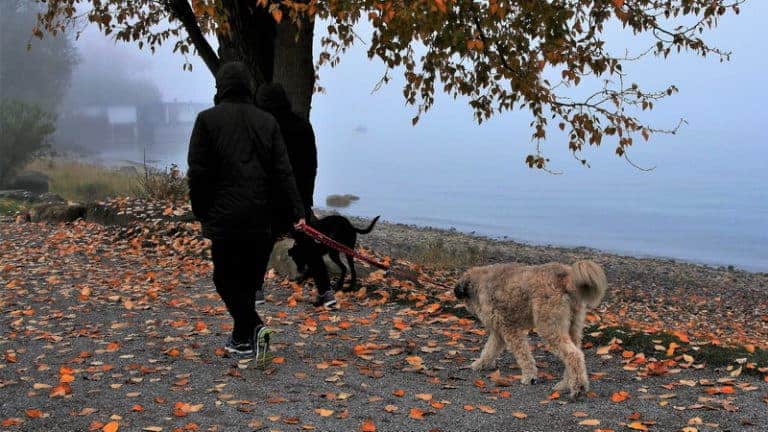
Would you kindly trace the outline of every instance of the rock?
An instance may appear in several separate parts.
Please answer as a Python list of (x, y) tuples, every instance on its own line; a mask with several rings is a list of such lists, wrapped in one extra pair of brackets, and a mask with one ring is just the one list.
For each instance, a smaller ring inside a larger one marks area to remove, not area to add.
[(329, 195), (326, 199), (326, 205), (330, 207), (336, 207), (338, 208), (343, 207), (347, 207), (353, 202), (359, 200), (359, 197), (351, 194), (339, 195), (333, 194), (335, 195)]
[(294, 262), (288, 254), (288, 250), (293, 246), (294, 240), (289, 238), (280, 241), (275, 244), (269, 261), (268, 268), (274, 269), (279, 275), (291, 278), (295, 278), (298, 274), (297, 268)]
[(80, 204), (54, 203), (46, 203), (36, 205), (29, 210), (29, 220), (33, 222), (40, 222), (44, 221), (53, 222), (72, 222), (78, 219), (85, 219), (87, 211), (86, 206)]
[(11, 189), (25, 190), (37, 194), (47, 193), (49, 190), (49, 182), (50, 180), (48, 176), (42, 173), (35, 171), (24, 171), (19, 174), (6, 186)]

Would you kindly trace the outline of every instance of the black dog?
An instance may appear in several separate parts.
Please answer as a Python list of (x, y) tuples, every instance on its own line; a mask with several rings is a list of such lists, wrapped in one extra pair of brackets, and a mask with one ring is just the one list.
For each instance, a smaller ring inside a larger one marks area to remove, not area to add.
[[(367, 234), (372, 231), (380, 216), (375, 217), (366, 229), (358, 229), (345, 217), (338, 215), (331, 215), (312, 222), (311, 226), (322, 233), (353, 250), (356, 246), (357, 234)], [(307, 267), (308, 257), (316, 254), (320, 256), (328, 254), (330, 258), (341, 270), (341, 274), (333, 290), (338, 291), (342, 289), (347, 270), (340, 258), (339, 252), (323, 244), (312, 241), (302, 241), (297, 243), (287, 252), (296, 264), (300, 272)], [(357, 276), (353, 256), (346, 255), (351, 277), (350, 287), (342, 290), (349, 291), (355, 290), (357, 286)], [(303, 281), (308, 276), (305, 271), (298, 281)]]

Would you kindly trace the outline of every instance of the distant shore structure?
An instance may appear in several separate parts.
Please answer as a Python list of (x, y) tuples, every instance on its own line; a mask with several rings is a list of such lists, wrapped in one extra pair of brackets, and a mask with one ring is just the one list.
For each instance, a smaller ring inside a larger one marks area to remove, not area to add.
[(197, 114), (211, 105), (195, 102), (182, 102), (174, 101), (140, 105), (89, 105), (70, 110), (60, 115), (55, 139), (56, 143), (65, 148), (76, 148), (96, 152), (106, 149), (133, 151), (142, 150), (162, 152), (167, 149), (178, 147), (179, 143), (187, 142)]

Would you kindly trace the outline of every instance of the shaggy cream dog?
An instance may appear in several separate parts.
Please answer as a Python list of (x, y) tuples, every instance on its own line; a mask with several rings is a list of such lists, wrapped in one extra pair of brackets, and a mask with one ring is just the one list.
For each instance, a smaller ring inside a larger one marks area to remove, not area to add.
[(532, 328), (546, 341), (550, 349), (565, 365), (564, 378), (553, 388), (557, 391), (567, 391), (572, 399), (586, 393), (589, 387), (583, 352), (580, 348), (585, 315), (587, 311), (598, 306), (607, 291), (607, 279), (601, 267), (591, 261), (579, 261), (570, 266), (557, 263), (529, 266), (517, 263), (500, 264), (471, 268), (460, 279), (454, 291), (457, 298), (465, 301), (466, 308), (477, 317), (489, 331), (489, 337), (478, 359), (471, 364), (472, 369), (477, 370), (495, 367), (495, 361), (505, 348), (511, 351), (522, 371), (522, 383), (531, 384), (537, 381), (537, 369), (529, 345), (527, 333)]

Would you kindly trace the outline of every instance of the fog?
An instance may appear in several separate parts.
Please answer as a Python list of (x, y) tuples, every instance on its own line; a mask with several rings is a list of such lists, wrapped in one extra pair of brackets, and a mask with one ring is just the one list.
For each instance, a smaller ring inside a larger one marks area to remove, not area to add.
[[(439, 95), (434, 108), (414, 127), (410, 123), (416, 109), (404, 104), (399, 77), (377, 92), (372, 91), (385, 69), (381, 62), (368, 60), (362, 43), (347, 53), (338, 67), (321, 69), (320, 83), (327, 91), (314, 97), (311, 114), (319, 149), (318, 203), (329, 193), (356, 193), (363, 198), (347, 212), (367, 216), (383, 214), (385, 219), (446, 227), (540, 243), (583, 245), (636, 254), (663, 255), (711, 263), (735, 263), (752, 269), (768, 269), (768, 159), (765, 102), (768, 98), (764, 77), (768, 65), (762, 36), (768, 1), (747, 1), (740, 16), (727, 15), (704, 39), (733, 54), (730, 63), (688, 54), (674, 55), (666, 60), (652, 57), (625, 66), (625, 71), (645, 89), (662, 89), (673, 83), (681, 92), (656, 104), (656, 108), (641, 117), (657, 127), (673, 127), (681, 117), (687, 122), (677, 135), (655, 135), (649, 143), (638, 142), (628, 153), (637, 165), (655, 169), (642, 172), (614, 155), (612, 142), (584, 151), (592, 168), (582, 168), (567, 150), (565, 139), (555, 134), (542, 145), (556, 175), (529, 169), (523, 162), (526, 155), (534, 151), (527, 112), (510, 112), (477, 126), (465, 100)], [(110, 75), (140, 91), (127, 94), (147, 96), (196, 111), (212, 104), (214, 89), (213, 78), (200, 59), (173, 54), (164, 46), (154, 55), (133, 45), (112, 42), (90, 26), (75, 43), (82, 58), (71, 89), (101, 92), (88, 84), (94, 75)], [(165, 136), (167, 148), (152, 155), (161, 163), (177, 163), (184, 169), (189, 125)], [(608, 31), (607, 44), (615, 49), (638, 49), (646, 42), (617, 27)], [(125, 94), (108, 95), (118, 104), (131, 103)], [(186, 60), (193, 66), (192, 72), (181, 69)]]

